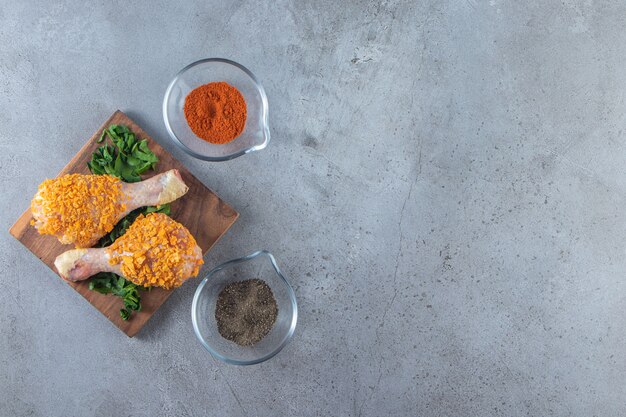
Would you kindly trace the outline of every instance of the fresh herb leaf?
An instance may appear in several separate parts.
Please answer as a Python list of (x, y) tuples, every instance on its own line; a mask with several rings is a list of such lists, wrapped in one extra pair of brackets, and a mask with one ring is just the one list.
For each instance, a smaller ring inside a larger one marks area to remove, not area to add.
[(146, 288), (133, 283), (113, 273), (108, 272), (106, 273), (98, 273), (91, 278), (89, 285), (89, 289), (104, 294), (111, 294), (122, 298), (124, 306), (119, 312), (123, 320), (129, 320), (132, 311), (141, 311), (141, 299), (139, 294), (139, 290), (146, 290)]
[(104, 129), (100, 137), (97, 142), (101, 144), (107, 137), (112, 142), (113, 146), (106, 143), (98, 148), (93, 154), (91, 161), (87, 163), (90, 170), (93, 174), (106, 174), (113, 175), (118, 177), (126, 182), (137, 182), (141, 180), (140, 175), (144, 173), (149, 169), (154, 169), (156, 164), (159, 160), (157, 156), (150, 150), (146, 139), (139, 141), (135, 135), (124, 125), (112, 125)]
[(166, 204), (158, 206), (153, 206), (145, 207), (145, 214), (152, 213), (161, 213), (165, 214), (169, 216), (171, 212), (171, 208), (169, 203)]
[[(108, 137), (113, 145), (105, 144), (97, 148), (87, 165), (92, 173), (98, 175), (108, 174), (116, 176), (126, 182), (137, 182), (141, 180), (140, 175), (150, 169), (154, 169), (159, 159), (149, 148), (146, 139), (139, 141), (126, 125), (111, 125), (104, 130), (96, 143), (101, 143)], [(125, 307), (120, 310), (120, 315), (123, 320), (127, 320), (131, 317), (132, 311), (141, 311), (141, 299), (138, 291), (151, 289), (139, 286), (113, 273), (99, 273), (90, 278), (89, 289), (104, 294), (111, 294), (122, 298)], [(140, 208), (128, 214), (114, 227), (112, 231), (100, 239), (96, 247), (106, 247), (122, 236), (139, 215), (157, 212), (170, 215), (170, 204)]]
[(120, 310), (120, 315), (123, 320), (129, 320), (132, 311), (141, 311), (141, 298), (139, 295), (139, 290), (145, 290), (146, 288), (133, 283), (111, 272), (101, 272), (91, 277), (89, 284), (89, 289), (104, 294), (112, 294), (121, 298), (124, 303), (124, 308)]

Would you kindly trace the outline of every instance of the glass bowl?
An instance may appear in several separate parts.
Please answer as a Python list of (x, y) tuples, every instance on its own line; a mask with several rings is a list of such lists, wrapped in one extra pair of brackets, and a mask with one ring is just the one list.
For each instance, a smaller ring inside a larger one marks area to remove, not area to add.
[[(172, 140), (185, 151), (196, 158), (209, 161), (220, 161), (229, 160), (253, 151), (261, 150), (266, 147), (270, 139), (268, 120), (268, 101), (263, 87), (252, 73), (245, 67), (237, 63), (226, 59), (216, 58), (210, 58), (197, 61), (185, 67), (176, 75), (167, 88), (163, 103), (163, 115), (166, 128)], [(237, 88), (244, 97), (247, 107), (247, 118), (243, 132), (231, 142), (224, 144), (212, 144), (196, 136), (187, 123), (184, 114), (184, 107), (185, 99), (190, 91), (204, 84), (220, 81), (224, 81)]]
[[(216, 358), (229, 364), (240, 365), (251, 365), (263, 362), (273, 357), (286, 345), (293, 335), (297, 321), (297, 304), (294, 291), (281, 272), (273, 255), (262, 249), (247, 256), (226, 262), (211, 270), (196, 289), (192, 305), (192, 321), (195, 334), (204, 347)], [(254, 278), (258, 278), (266, 282), (272, 291), (278, 307), (278, 312), (275, 324), (269, 334), (252, 346), (241, 346), (224, 338), (219, 334), (215, 317), (215, 313), (217, 298), (221, 290), (228, 284)]]

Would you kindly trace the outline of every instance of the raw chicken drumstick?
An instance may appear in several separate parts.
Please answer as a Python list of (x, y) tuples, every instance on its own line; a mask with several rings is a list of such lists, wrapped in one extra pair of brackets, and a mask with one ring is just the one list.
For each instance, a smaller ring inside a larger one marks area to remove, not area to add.
[(55, 235), (62, 244), (73, 244), (77, 247), (91, 247), (103, 236), (112, 230), (116, 223), (133, 210), (145, 206), (155, 206), (168, 203), (182, 197), (188, 190), (178, 171), (174, 169), (137, 183), (124, 183), (119, 178), (108, 175), (93, 175), (71, 174), (43, 181), (31, 203), (31, 209), (34, 219), (31, 223), (42, 234)]
[(99, 272), (114, 272), (141, 286), (158, 286), (168, 289), (180, 286), (186, 279), (197, 275), (200, 267), (203, 263), (202, 252), (192, 235), (184, 226), (162, 213), (153, 213), (146, 216), (140, 215), (124, 234), (111, 245), (104, 248), (78, 249), (70, 250), (58, 256), (55, 261), (55, 266), (63, 278), (69, 281), (78, 281), (83, 280)]

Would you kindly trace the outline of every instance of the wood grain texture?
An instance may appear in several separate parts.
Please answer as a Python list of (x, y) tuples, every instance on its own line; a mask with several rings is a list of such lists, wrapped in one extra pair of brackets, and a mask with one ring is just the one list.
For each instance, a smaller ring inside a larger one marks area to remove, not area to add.
[[(149, 172), (144, 178), (173, 168), (178, 169), (184, 181), (189, 187), (188, 193), (171, 204), (171, 217), (188, 228), (205, 254), (230, 227), (238, 217), (238, 213), (196, 178), (177, 160), (154, 141), (134, 122), (119, 110), (110, 117), (69, 162), (59, 174), (80, 173), (89, 174), (87, 163), (99, 144), (96, 142), (104, 128), (112, 124), (125, 124), (141, 139), (147, 139), (150, 149), (158, 156), (160, 161), (157, 165), (157, 172)], [(119, 311), (123, 306), (120, 298), (109, 295), (105, 295), (88, 290), (88, 280), (76, 283), (68, 283), (121, 330), (131, 337), (135, 335), (173, 292), (154, 287), (151, 291), (141, 293), (142, 311), (133, 313), (130, 321), (122, 321)], [(74, 247), (61, 244), (55, 237), (48, 235), (40, 235), (30, 223), (32, 215), (28, 208), (8, 231), (55, 272), (54, 259), (63, 252)]]

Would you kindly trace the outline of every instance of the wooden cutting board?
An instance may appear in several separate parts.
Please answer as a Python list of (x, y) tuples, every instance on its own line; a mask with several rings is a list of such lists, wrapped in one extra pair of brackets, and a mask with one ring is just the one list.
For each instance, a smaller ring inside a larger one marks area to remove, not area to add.
[[(188, 193), (171, 204), (171, 217), (188, 228), (205, 254), (232, 225), (238, 217), (238, 213), (196, 178), (177, 160), (148, 136), (140, 127), (122, 112), (118, 110), (106, 121), (63, 169), (59, 174), (79, 173), (90, 174), (87, 164), (96, 148), (102, 144), (96, 143), (104, 128), (112, 124), (122, 124), (128, 126), (139, 139), (147, 139), (149, 147), (159, 158), (156, 172), (148, 172), (145, 178), (174, 168), (178, 169), (184, 181), (189, 187)], [(123, 305), (122, 300), (118, 297), (102, 294), (88, 289), (88, 281), (69, 284), (112, 322), (130, 337), (136, 334), (171, 294), (173, 290), (167, 291), (160, 288), (154, 288), (150, 291), (140, 292), (142, 308), (140, 312), (133, 312), (131, 318), (127, 321), (122, 320), (119, 312)], [(55, 237), (48, 235), (40, 235), (30, 223), (32, 215), (28, 208), (8, 231), (56, 273), (53, 263), (56, 257), (74, 246), (61, 244)]]

